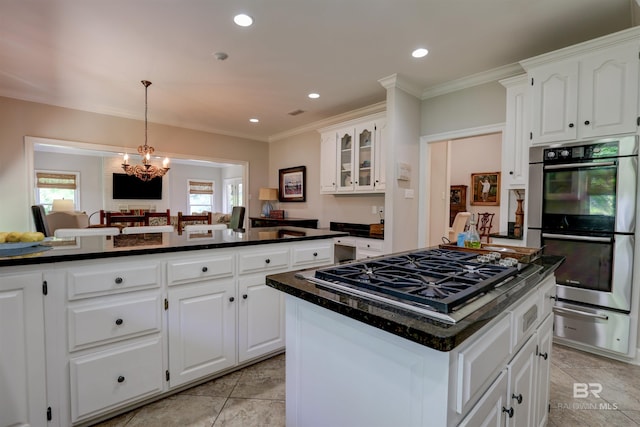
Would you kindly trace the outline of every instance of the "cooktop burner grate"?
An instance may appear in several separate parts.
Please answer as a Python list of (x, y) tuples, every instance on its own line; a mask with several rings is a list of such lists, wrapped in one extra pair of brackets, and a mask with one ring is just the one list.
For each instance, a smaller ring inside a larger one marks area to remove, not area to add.
[(482, 293), (492, 289), (505, 279), (518, 273), (516, 268), (496, 265), (483, 264), (475, 262), (476, 255), (468, 252), (438, 249), (433, 249), (361, 262), (320, 269), (315, 272), (315, 278), (348, 286), (378, 294), (387, 295), (399, 300), (426, 305), (439, 312), (450, 313), (457, 307)]

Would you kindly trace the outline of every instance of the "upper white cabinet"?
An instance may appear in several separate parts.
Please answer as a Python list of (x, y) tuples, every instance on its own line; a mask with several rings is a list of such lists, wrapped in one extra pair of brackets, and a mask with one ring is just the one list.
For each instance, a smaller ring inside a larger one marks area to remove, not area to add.
[(638, 112), (638, 90), (640, 38), (637, 29), (632, 29), (520, 62), (528, 73), (531, 92), (532, 118), (530, 139), (532, 144), (545, 144), (557, 142), (591, 138), (635, 132), (637, 128)]
[(384, 191), (386, 174), (384, 170), (385, 163), (384, 159), (383, 138), (385, 123), (383, 116), (378, 115), (374, 117), (370, 116), (364, 119), (341, 124), (321, 131), (321, 193), (329, 194), (336, 193), (367, 193)]
[[(528, 175), (529, 143), (528, 134), (530, 109), (527, 94), (527, 79), (526, 74), (499, 81), (507, 89), (506, 110), (506, 124), (502, 152), (502, 178), (503, 190), (526, 188)], [(505, 196), (503, 192), (503, 200), (508, 200)]]

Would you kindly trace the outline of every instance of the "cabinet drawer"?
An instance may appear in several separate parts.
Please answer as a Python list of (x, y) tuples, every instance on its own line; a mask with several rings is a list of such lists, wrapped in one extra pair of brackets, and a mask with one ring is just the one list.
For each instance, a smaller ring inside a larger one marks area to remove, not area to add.
[[(67, 285), (68, 299), (72, 300), (102, 295), (159, 287), (160, 279), (160, 263), (144, 261), (144, 265), (137, 264), (115, 263), (103, 266), (89, 266), (67, 270)], [(112, 267), (117, 264), (118, 268)]]
[(555, 276), (549, 276), (542, 284), (539, 289), (540, 299), (541, 315), (539, 320), (541, 320), (551, 313), (556, 299), (556, 289)]
[(214, 256), (171, 261), (168, 264), (168, 280), (169, 284), (182, 283), (188, 281), (202, 280), (220, 278), (233, 276), (234, 272), (234, 254), (215, 255)]
[(355, 247), (357, 246), (356, 239), (352, 237), (335, 237), (334, 239), (333, 237), (334, 243), (335, 244), (337, 244), (347, 246), (351, 246)]
[(72, 422), (100, 413), (139, 398), (150, 396), (161, 392), (163, 387), (162, 356), (161, 338), (150, 340), (76, 358), (70, 359), (70, 378)]
[(531, 292), (524, 298), (523, 302), (516, 307), (513, 311), (513, 341), (512, 352), (516, 353), (518, 348), (525, 342), (534, 331), (537, 326), (542, 319), (539, 304), (539, 297), (538, 292)]
[(240, 253), (239, 258), (239, 270), (240, 274), (251, 272), (254, 272), (288, 267), (289, 263), (289, 249), (282, 249), (280, 250), (271, 250), (258, 252)]
[(377, 251), (382, 252), (383, 250), (383, 241), (378, 240), (366, 239), (358, 239), (357, 242), (357, 248), (359, 249), (363, 249), (369, 251)]
[(69, 351), (74, 351), (83, 348), (87, 348), (122, 339), (160, 331), (161, 327), (161, 298), (159, 294), (155, 296), (141, 297), (135, 299), (104, 304), (73, 307), (68, 309), (69, 345)]
[(302, 266), (308, 264), (329, 263), (333, 263), (333, 244), (325, 243), (323, 244), (307, 245), (299, 247), (294, 247), (292, 250), (292, 266)]
[(506, 315), (488, 332), (480, 336), (468, 347), (460, 351), (458, 355), (458, 366), (456, 392), (456, 411), (461, 414), (465, 412), (470, 402), (484, 393), (484, 385), (488, 386), (489, 381), (496, 376), (498, 371), (503, 367), (510, 353), (511, 341), (511, 315)]

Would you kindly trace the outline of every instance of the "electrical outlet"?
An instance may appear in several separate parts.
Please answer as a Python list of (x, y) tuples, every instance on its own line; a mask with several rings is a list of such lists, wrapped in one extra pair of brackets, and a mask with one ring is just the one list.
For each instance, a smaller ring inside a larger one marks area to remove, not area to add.
[(380, 214), (384, 214), (384, 206), (380, 206), (378, 209), (378, 213)]
[(377, 212), (377, 208), (376, 206), (372, 206), (371, 209), (371, 214), (376, 214)]

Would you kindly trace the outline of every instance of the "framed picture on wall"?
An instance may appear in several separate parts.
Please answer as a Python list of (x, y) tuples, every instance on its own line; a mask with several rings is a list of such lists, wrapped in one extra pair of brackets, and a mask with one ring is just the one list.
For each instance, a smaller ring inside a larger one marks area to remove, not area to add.
[(306, 202), (306, 166), (298, 166), (279, 170), (279, 202)]
[(471, 173), (471, 205), (486, 206), (499, 206), (500, 202), (500, 172), (488, 172), (484, 173)]

